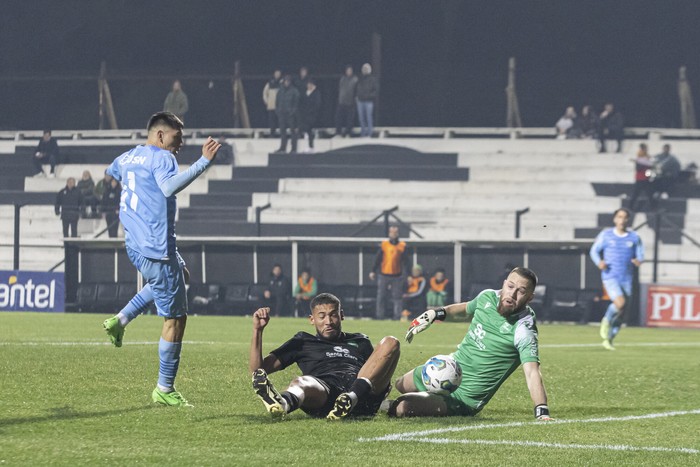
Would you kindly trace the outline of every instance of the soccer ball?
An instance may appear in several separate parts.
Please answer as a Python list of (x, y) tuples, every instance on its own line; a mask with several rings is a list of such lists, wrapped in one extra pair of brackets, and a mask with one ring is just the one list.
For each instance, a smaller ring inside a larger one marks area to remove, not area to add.
[(422, 380), (429, 393), (441, 395), (446, 395), (452, 392), (459, 387), (462, 379), (462, 372), (461, 368), (453, 358), (447, 355), (437, 355), (432, 357), (423, 365), (422, 374)]

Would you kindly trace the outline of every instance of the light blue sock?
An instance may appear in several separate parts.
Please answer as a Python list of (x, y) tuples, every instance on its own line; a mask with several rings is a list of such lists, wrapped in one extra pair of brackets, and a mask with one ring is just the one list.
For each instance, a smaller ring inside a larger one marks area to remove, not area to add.
[(145, 312), (153, 301), (153, 296), (150, 284), (146, 284), (129, 302), (117, 315), (122, 326), (125, 326), (139, 315)]
[(621, 324), (623, 324), (618, 320), (617, 319), (612, 327), (611, 325), (609, 340), (613, 340), (617, 334), (618, 334), (621, 328)]
[(168, 342), (161, 337), (159, 343), (159, 348), (160, 364), (159, 371), (158, 386), (161, 390), (168, 391), (173, 389), (174, 385), (174, 381), (179, 367), (180, 355), (182, 344), (181, 342)]
[(618, 313), (618, 310), (612, 302), (611, 302), (608, 307), (607, 309), (604, 317), (608, 320), (608, 322), (612, 325)]

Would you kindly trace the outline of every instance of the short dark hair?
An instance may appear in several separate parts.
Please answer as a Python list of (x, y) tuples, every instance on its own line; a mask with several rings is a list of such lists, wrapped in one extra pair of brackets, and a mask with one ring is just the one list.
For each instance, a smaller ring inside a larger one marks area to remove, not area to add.
[(53, 131), (49, 129), (45, 129), (44, 131), (43, 129), (43, 134), (51, 134), (52, 132)]
[(538, 279), (535, 273), (531, 269), (524, 267), (515, 267), (510, 273), (515, 273), (528, 280), (531, 284), (533, 291), (538, 284)]
[(623, 207), (619, 207), (621, 208), (616, 209), (613, 214), (613, 217), (617, 215), (618, 212), (622, 212), (626, 213), (629, 218), (633, 217), (632, 216), (631, 211), (628, 209)]
[(320, 305), (331, 304), (335, 305), (339, 311), (341, 308), (341, 303), (339, 298), (334, 295), (330, 293), (321, 293), (313, 298), (310, 303), (310, 311), (313, 311), (314, 308)]
[(306, 272), (306, 273), (311, 274), (311, 272), (310, 268), (306, 267), (304, 268), (302, 268), (300, 273), (302, 274)]
[(147, 130), (149, 131), (153, 128), (159, 125), (163, 125), (167, 126), (172, 129), (179, 130), (183, 129), (184, 125), (181, 119), (174, 114), (170, 112), (165, 111), (161, 111), (154, 114), (150, 117), (147, 126)]

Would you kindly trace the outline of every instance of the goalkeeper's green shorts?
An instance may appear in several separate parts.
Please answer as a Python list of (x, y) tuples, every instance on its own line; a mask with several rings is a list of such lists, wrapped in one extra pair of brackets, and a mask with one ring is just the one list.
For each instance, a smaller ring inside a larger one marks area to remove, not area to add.
[[(445, 400), (447, 407), (447, 415), (454, 416), (458, 415), (463, 416), (474, 416), (481, 410), (475, 408), (476, 405), (474, 401), (462, 393), (461, 388), (457, 388), (453, 393), (446, 395), (437, 395)], [(427, 392), (427, 387), (423, 384), (422, 375), (423, 365), (420, 365), (413, 370), (413, 380), (415, 385), (419, 392)]]

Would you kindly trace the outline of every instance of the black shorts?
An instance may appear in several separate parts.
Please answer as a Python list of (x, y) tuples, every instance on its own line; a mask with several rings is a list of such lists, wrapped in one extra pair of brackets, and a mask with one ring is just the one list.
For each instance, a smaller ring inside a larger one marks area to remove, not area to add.
[[(350, 387), (356, 378), (355, 376), (349, 381), (350, 378), (345, 378), (332, 375), (325, 375), (321, 376), (312, 376), (325, 388), (327, 395), (326, 403), (322, 407), (315, 409), (301, 409), (306, 413), (312, 417), (325, 418), (333, 408), (335, 401), (340, 394), (350, 391)], [(369, 394), (362, 400), (360, 400), (349, 415), (349, 417), (361, 417), (374, 416), (379, 409), (381, 404), (391, 391), (391, 385), (388, 385), (385, 391), (379, 394)]]

